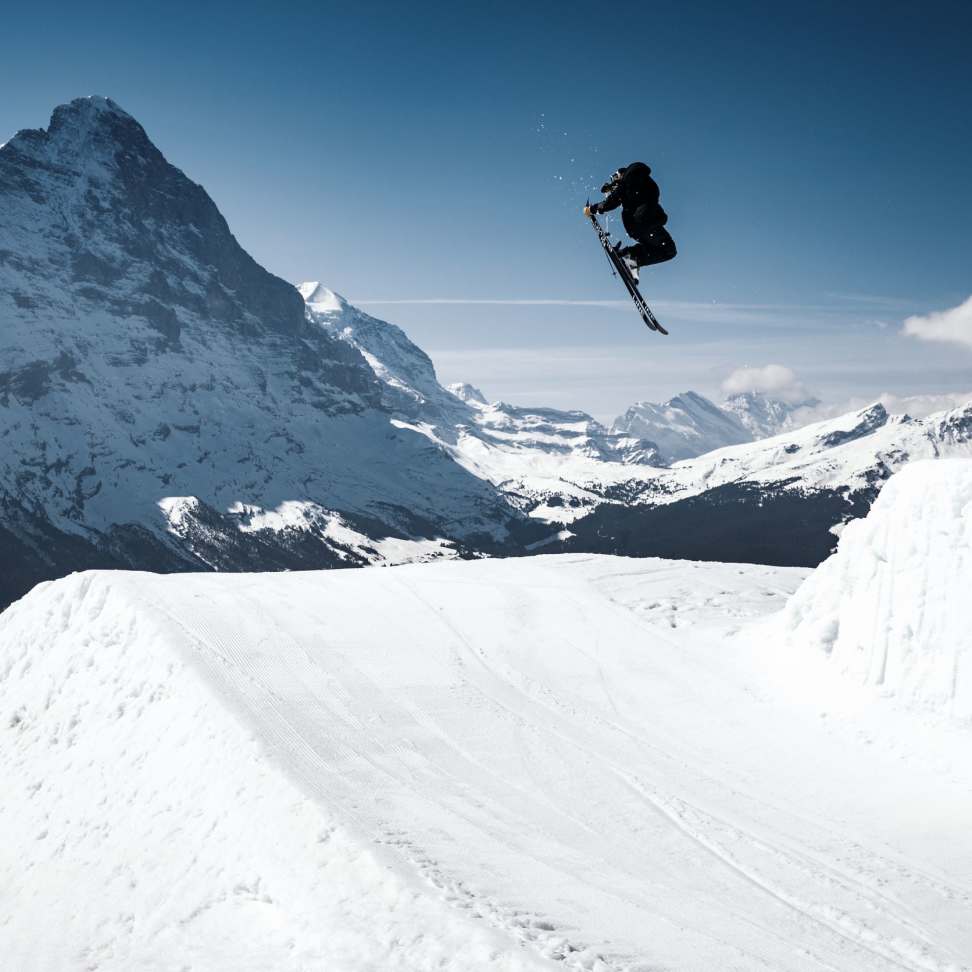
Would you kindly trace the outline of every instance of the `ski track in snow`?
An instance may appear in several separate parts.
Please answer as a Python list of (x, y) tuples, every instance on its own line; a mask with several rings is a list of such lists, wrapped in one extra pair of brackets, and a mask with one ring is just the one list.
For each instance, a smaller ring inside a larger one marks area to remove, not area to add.
[[(92, 705), (113, 708), (159, 667), (179, 672), (162, 680), (170, 704), (187, 700), (186, 736), (131, 714), (130, 737), (94, 743), (82, 717), (73, 732), (91, 765), (68, 772), (61, 785), (90, 786), (101, 756), (153, 763), (139, 746), (157, 733), (179, 767), (169, 778), (170, 803), (144, 794), (159, 781), (147, 776), (118, 817), (89, 810), (105, 841), (144, 805), (165, 820), (173, 865), (203, 910), (181, 920), (212, 949), (208, 956), (174, 933), (147, 866), (131, 893), (138, 920), (107, 933), (89, 968), (176, 968), (159, 958), (160, 941), (194, 968), (562, 968), (606, 972), (750, 970), (967, 970), (972, 947), (972, 841), (968, 834), (972, 797), (960, 752), (968, 737), (942, 726), (921, 729), (953, 763), (929, 761), (923, 747), (907, 745), (916, 725), (905, 712), (876, 710), (870, 720), (843, 721), (822, 703), (792, 704), (775, 697), (764, 654), (737, 632), (781, 605), (808, 573), (793, 569), (587, 556), (562, 556), (342, 572), (221, 576), (89, 574), (44, 586), (4, 615), (0, 635), (23, 649), (6, 667), (4, 701), (24, 697), (20, 719), (3, 731), (29, 743), (0, 751), (5, 777), (18, 780), (63, 731), (63, 705), (82, 703), (61, 666), (73, 650), (101, 674)], [(234, 854), (263, 880), (243, 882), (252, 901), (241, 914), (265, 935), (255, 956), (212, 939), (217, 919), (233, 929), (228, 903), (210, 899)], [(28, 839), (37, 793), (5, 802), (0, 823), (23, 842), (27, 873), (0, 874), (9, 893), (45, 900), (46, 844)], [(221, 778), (244, 795), (207, 823), (221, 842), (194, 855), (191, 820), (209, 818), (194, 802)], [(79, 943), (110, 919), (68, 895), (65, 942)], [(21, 911), (0, 920), (0, 948), (22, 955), (32, 929)], [(227, 820), (238, 830), (268, 827), (273, 853), (249, 846), (231, 851)], [(71, 826), (65, 825), (65, 876), (91, 851), (70, 847)], [(140, 930), (145, 922), (162, 930), (148, 948)], [(64, 960), (32, 967), (85, 968)], [(39, 631), (49, 651), (33, 659)]]

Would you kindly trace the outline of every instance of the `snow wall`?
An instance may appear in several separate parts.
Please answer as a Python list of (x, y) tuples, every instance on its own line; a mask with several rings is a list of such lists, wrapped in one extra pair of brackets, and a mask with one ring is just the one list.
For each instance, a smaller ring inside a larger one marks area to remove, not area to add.
[(821, 651), (846, 677), (894, 699), (907, 708), (930, 712), (972, 725), (972, 459), (943, 459), (913, 462), (889, 480), (866, 518), (849, 523), (842, 534), (837, 551), (806, 580), (776, 619), (784, 641), (794, 647)]

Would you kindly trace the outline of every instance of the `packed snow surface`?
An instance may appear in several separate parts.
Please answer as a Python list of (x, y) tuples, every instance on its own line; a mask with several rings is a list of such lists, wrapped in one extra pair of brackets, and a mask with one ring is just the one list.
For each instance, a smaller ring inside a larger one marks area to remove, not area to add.
[(774, 622), (784, 640), (827, 659), (827, 664), (854, 685), (869, 687), (905, 706), (972, 724), (972, 462), (968, 458), (910, 463), (887, 483), (867, 517), (847, 524), (835, 554), (814, 572)]
[(752, 632), (807, 578), (806, 570), (576, 555), (323, 572), (250, 575), (82, 574), (41, 586), (0, 616), (0, 777), (5, 781), (0, 810), (0, 953), (9, 969), (401, 970), (584, 969), (591, 971), (967, 970), (972, 952), (972, 804), (967, 733), (879, 703), (847, 720), (822, 700), (797, 706), (779, 697)]

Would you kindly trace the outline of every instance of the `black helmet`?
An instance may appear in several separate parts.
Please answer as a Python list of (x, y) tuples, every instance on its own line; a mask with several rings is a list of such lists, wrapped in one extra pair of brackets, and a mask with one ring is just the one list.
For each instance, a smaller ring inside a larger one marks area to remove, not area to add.
[(607, 182), (602, 186), (600, 191), (605, 194), (610, 192), (617, 186), (624, 174), (627, 167), (620, 167), (615, 171)]

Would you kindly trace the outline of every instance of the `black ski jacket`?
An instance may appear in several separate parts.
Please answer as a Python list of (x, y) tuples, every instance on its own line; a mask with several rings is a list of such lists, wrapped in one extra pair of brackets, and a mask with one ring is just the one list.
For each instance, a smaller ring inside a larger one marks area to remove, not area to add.
[(659, 203), (660, 191), (658, 186), (651, 176), (651, 168), (642, 162), (635, 162), (627, 167), (617, 184), (600, 202), (591, 205), (591, 211), (595, 213), (609, 212), (621, 206), (623, 223), (629, 235), (637, 239), (639, 234), (667, 224), (668, 216)]

